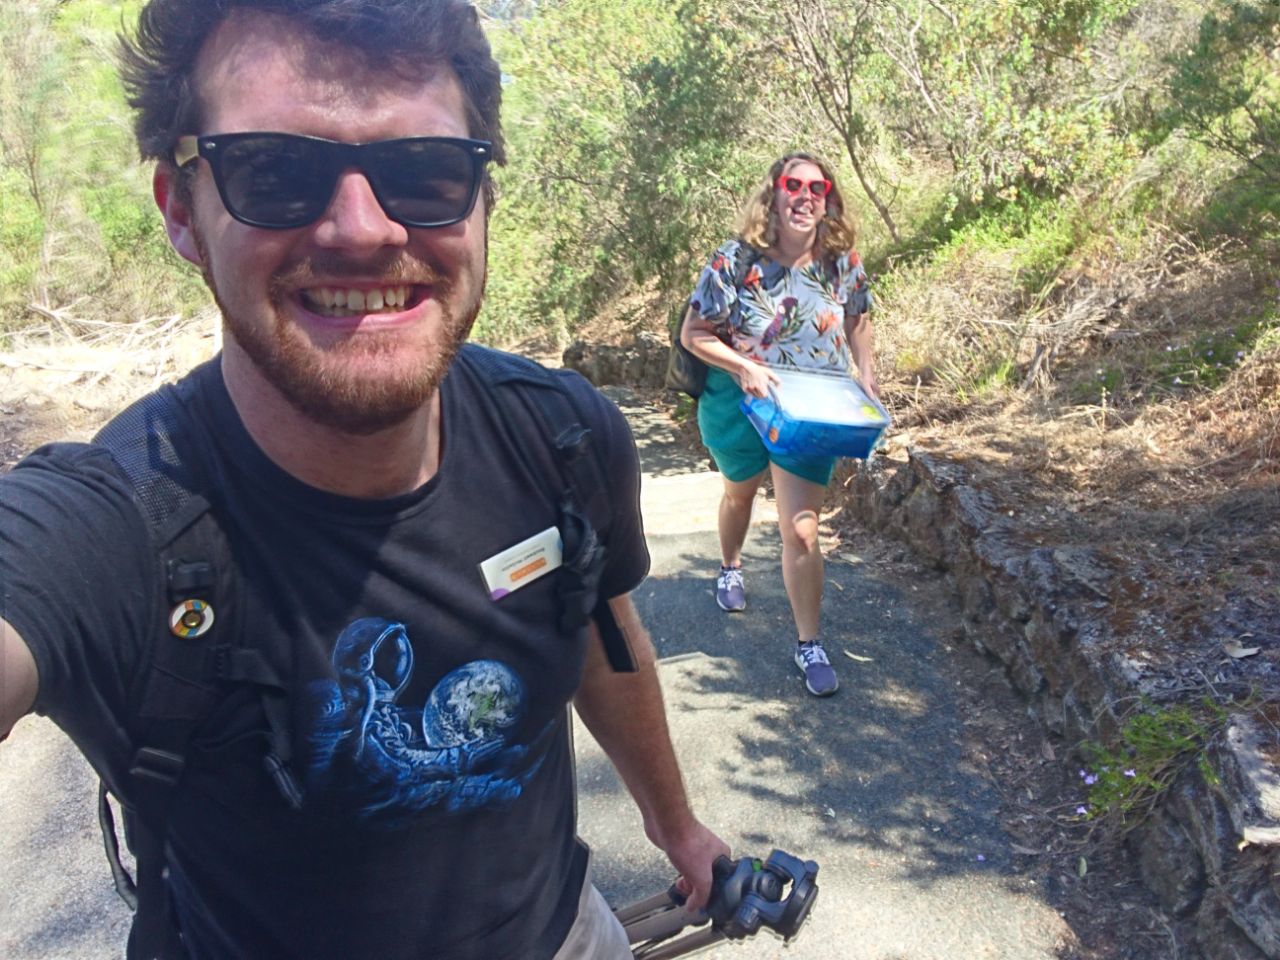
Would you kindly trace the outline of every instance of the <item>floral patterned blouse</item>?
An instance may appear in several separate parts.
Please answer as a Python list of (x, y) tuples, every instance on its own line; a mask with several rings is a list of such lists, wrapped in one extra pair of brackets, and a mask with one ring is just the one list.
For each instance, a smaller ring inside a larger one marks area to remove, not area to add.
[(857, 317), (871, 309), (872, 301), (865, 271), (856, 250), (839, 257), (830, 269), (816, 261), (802, 267), (785, 267), (762, 253), (747, 272), (740, 288), (734, 289), (736, 259), (751, 252), (736, 238), (722, 245), (702, 271), (690, 303), (726, 343), (743, 354), (772, 365), (797, 368), (849, 370), (851, 359), (842, 321), (846, 315)]

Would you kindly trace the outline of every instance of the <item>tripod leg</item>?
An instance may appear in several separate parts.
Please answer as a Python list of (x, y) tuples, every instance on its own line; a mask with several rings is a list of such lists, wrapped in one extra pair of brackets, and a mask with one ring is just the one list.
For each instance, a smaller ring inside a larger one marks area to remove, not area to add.
[(633, 950), (634, 960), (669, 960), (690, 955), (728, 938), (723, 933), (713, 927), (708, 927), (675, 940), (670, 940), (648, 946), (642, 945)]
[(685, 912), (682, 906), (672, 903), (666, 910), (635, 919), (623, 924), (629, 940), (632, 944), (671, 937), (687, 927), (710, 922), (709, 918), (704, 916), (701, 920)]
[(643, 900), (615, 909), (614, 913), (617, 918), (624, 926), (638, 918), (660, 911), (664, 911), (668, 909), (675, 903), (668, 892), (663, 892)]

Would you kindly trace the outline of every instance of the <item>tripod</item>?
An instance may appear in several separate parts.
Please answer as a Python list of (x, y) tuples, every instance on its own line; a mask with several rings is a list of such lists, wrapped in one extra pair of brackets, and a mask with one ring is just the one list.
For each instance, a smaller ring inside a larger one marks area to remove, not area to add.
[[(691, 916), (683, 908), (685, 898), (673, 887), (664, 892), (614, 911), (626, 931), (636, 960), (669, 960), (695, 953), (723, 940), (754, 936), (763, 925), (788, 940), (796, 935), (816, 900), (818, 865), (774, 849), (766, 861), (745, 857), (733, 862), (722, 855), (713, 865), (713, 889), (705, 911)], [(676, 940), (676, 935), (689, 926), (701, 928)]]

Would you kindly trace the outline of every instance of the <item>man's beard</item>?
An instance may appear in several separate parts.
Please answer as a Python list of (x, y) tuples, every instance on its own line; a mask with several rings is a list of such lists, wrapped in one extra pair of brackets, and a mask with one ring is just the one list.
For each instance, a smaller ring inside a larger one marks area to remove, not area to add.
[(245, 316), (230, 308), (215, 284), (207, 249), (198, 229), (195, 238), (205, 280), (221, 312), (226, 330), (266, 379), (300, 413), (315, 423), (354, 435), (369, 435), (399, 424), (423, 407), (438, 387), (479, 313), (486, 278), (484, 274), (472, 303), (454, 304), (454, 283), (428, 263), (400, 254), (373, 272), (363, 263), (360, 276), (377, 275), (386, 286), (429, 284), (440, 312), (438, 326), (429, 333), (431, 343), (421, 342), (413, 362), (387, 368), (387, 372), (375, 378), (362, 375), (362, 369), (381, 356), (407, 352), (403, 335), (398, 331), (352, 335), (321, 347), (285, 319), (285, 291), (297, 291), (313, 276), (322, 275), (334, 286), (345, 270), (340, 262), (326, 262), (320, 270), (314, 260), (303, 261), (272, 276), (265, 318)]

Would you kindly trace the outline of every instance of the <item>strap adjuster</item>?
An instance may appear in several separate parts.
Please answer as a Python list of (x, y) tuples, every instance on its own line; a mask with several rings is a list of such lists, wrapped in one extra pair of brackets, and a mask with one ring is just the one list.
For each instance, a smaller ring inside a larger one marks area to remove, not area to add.
[(143, 747), (136, 751), (129, 774), (143, 779), (155, 781), (167, 786), (176, 785), (182, 774), (185, 766), (185, 759), (180, 755), (150, 747)]
[(186, 561), (175, 558), (168, 560), (166, 574), (170, 599), (176, 601), (194, 596), (207, 599), (216, 584), (216, 578), (213, 563), (204, 560)]

